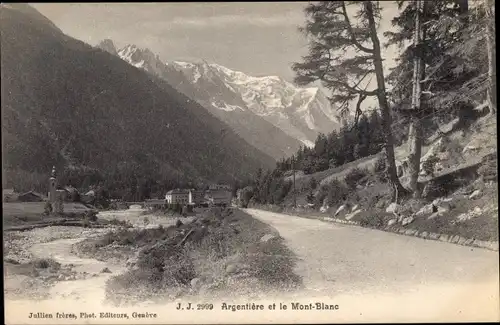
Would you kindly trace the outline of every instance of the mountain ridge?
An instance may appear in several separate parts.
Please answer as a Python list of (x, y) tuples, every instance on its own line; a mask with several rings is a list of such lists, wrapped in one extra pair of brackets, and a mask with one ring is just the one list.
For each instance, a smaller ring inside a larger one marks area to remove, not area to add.
[[(277, 76), (264, 76), (256, 77), (250, 76), (240, 71), (236, 71), (215, 63), (209, 63), (201, 58), (195, 62), (172, 61), (164, 62), (148, 48), (140, 48), (133, 44), (128, 44), (117, 50), (118, 56), (130, 64), (136, 67), (157, 75), (169, 82), (180, 91), (197, 101), (214, 114), (231, 126), (237, 133), (241, 124), (234, 120), (240, 118), (241, 113), (247, 111), (247, 117), (251, 114), (257, 117), (256, 124), (264, 120), (280, 130), (286, 135), (285, 146), (291, 148), (285, 153), (290, 156), (302, 145), (312, 146), (319, 133), (328, 133), (340, 127), (337, 115), (324, 95), (319, 88), (299, 88)], [(242, 134), (247, 141), (255, 145), (255, 139), (250, 139)], [(274, 147), (279, 147), (284, 142), (278, 142)], [(234, 117), (223, 116), (230, 114), (235, 115)], [(101, 42), (97, 47), (104, 48)], [(113, 42), (108, 39), (102, 42)], [(282, 151), (279, 156), (283, 156)]]
[(154, 80), (150, 74), (135, 68), (115, 56), (54, 30), (52, 26), (34, 9), (27, 12), (2, 6), (1, 14), (2, 132), (4, 168), (30, 172), (47, 173), (55, 164), (60, 170), (73, 163), (98, 169), (121, 184), (137, 178), (147, 178), (156, 181), (189, 179), (195, 181), (228, 181), (245, 179), (254, 173), (257, 168), (274, 166), (274, 160), (246, 142), (225, 124), (163, 80)]

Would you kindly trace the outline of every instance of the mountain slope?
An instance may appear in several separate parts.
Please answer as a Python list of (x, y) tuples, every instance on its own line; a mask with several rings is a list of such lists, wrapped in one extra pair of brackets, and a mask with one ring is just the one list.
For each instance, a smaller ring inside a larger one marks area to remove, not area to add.
[(118, 178), (126, 173), (139, 177), (155, 177), (163, 179), (222, 180), (240, 179), (247, 176), (259, 167), (268, 167), (274, 165), (274, 160), (251, 146), (198, 104), (177, 91), (164, 81), (161, 85), (147, 73), (135, 68), (113, 55), (65, 35), (34, 9), (20, 10), (9, 5), (1, 8), (2, 139), (4, 168), (16, 168), (27, 171), (48, 172), (53, 164), (66, 165), (75, 163), (99, 169)]
[[(227, 90), (223, 82), (213, 86), (207, 85), (196, 85), (190, 82), (182, 71), (171, 64), (166, 64), (161, 61), (158, 56), (154, 54), (148, 49), (140, 49), (135, 46), (131, 45), (118, 50), (114, 46), (111, 40), (103, 40), (98, 47), (111, 53), (115, 53), (127, 62), (136, 67), (144, 70), (164, 80), (189, 97), (194, 99), (218, 118), (229, 125), (232, 129), (249, 143), (260, 150), (276, 159), (289, 156), (297, 151), (302, 143), (296, 139), (286, 134), (280, 129), (264, 119), (256, 115), (249, 110), (221, 110), (210, 103), (211, 93), (225, 92), (226, 97), (234, 96), (228, 88)], [(246, 105), (241, 101), (241, 105)]]
[[(292, 155), (301, 144), (312, 145), (319, 132), (328, 133), (339, 127), (337, 115), (322, 92), (316, 88), (298, 88), (278, 77), (252, 77), (216, 64), (209, 64), (204, 61), (198, 63), (178, 62), (177, 61), (164, 63), (148, 49), (141, 49), (134, 45), (128, 45), (118, 50), (113, 46), (112, 52), (117, 52), (119, 57), (134, 66), (147, 71), (166, 80), (180, 91), (201, 104), (213, 114), (225, 122), (250, 143), (276, 158)], [(97, 46), (107, 49), (112, 40), (106, 40)], [(252, 123), (244, 123), (240, 121), (249, 121)]]

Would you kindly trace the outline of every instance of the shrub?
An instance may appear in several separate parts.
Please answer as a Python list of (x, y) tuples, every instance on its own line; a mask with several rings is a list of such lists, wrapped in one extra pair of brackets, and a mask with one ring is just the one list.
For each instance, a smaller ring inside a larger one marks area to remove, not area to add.
[(93, 211), (86, 211), (85, 213), (84, 220), (91, 221), (89, 222), (93, 222), (97, 221), (97, 212)]
[(371, 214), (369, 215), (362, 215), (359, 220), (360, 226), (374, 228), (379, 229), (385, 226), (385, 221), (383, 216), (381, 215), (375, 214)]
[(33, 262), (33, 266), (38, 269), (49, 269), (47, 268), (56, 269), (60, 269), (61, 265), (61, 264), (52, 259), (48, 259), (44, 258), (42, 259), (38, 259)]
[(430, 181), (428, 184), (426, 184), (422, 192), (422, 197), (428, 199), (432, 199), (440, 197), (446, 196), (447, 192), (446, 188), (441, 184), (437, 182)]
[(52, 205), (51, 203), (47, 201), (44, 206), (44, 213), (45, 215), (49, 215), (53, 210)]
[(367, 170), (358, 168), (354, 168), (350, 171), (349, 171), (345, 177), (345, 182), (348, 187), (352, 189), (356, 187), (361, 179), (363, 179), (368, 174)]
[(435, 155), (431, 155), (429, 158), (422, 163), (422, 170), (428, 175), (434, 175), (434, 171), (436, 163), (439, 162), (439, 158)]
[(386, 159), (383, 157), (381, 157), (376, 159), (374, 167), (374, 171), (378, 180), (382, 182), (386, 182), (388, 179), (387, 171), (386, 166)]
[(330, 206), (337, 205), (345, 201), (349, 193), (349, 189), (341, 182), (335, 179), (336, 180), (331, 181), (328, 186), (328, 194), (327, 192), (328, 203)]

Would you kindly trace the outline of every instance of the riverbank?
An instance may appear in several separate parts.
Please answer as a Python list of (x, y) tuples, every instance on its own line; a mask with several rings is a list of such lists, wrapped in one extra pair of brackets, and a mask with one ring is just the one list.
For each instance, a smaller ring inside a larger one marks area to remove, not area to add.
[[(263, 295), (273, 289), (277, 292), (298, 286), (301, 280), (293, 273), (293, 254), (285, 247), (276, 231), (263, 223), (238, 210), (229, 209), (224, 211), (212, 211), (196, 218), (176, 219), (144, 214), (144, 211), (116, 211), (102, 213), (101, 218), (118, 221), (103, 229), (59, 226), (9, 232), (5, 234), (6, 249), (5, 253), (6, 271), (6, 300), (32, 300), (75, 299), (79, 301), (100, 297), (108, 303), (117, 304), (138, 304), (145, 301), (165, 302), (181, 298), (198, 297), (237, 297)], [(132, 226), (128, 229), (122, 223)]]

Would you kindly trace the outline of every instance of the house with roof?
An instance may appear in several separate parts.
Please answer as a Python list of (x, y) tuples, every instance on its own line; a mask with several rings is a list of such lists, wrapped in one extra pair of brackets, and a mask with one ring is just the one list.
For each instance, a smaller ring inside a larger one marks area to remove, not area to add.
[(185, 189), (174, 189), (167, 192), (165, 198), (168, 204), (188, 204), (189, 202), (189, 190)]
[(201, 205), (204, 201), (205, 192), (200, 190), (190, 189), (189, 191), (188, 198), (188, 202), (190, 205), (194, 205), (196, 206)]
[(205, 198), (210, 204), (220, 206), (227, 206), (231, 205), (232, 197), (232, 191), (228, 189), (210, 189), (206, 191)]
[(17, 200), (19, 194), (13, 189), (3, 189), (3, 202), (13, 202)]
[(29, 191), (18, 195), (18, 201), (25, 202), (43, 202), (45, 199), (43, 195), (37, 192), (33, 191)]
[(209, 190), (224, 190), (231, 191), (231, 186), (226, 184), (212, 184), (210, 185), (209, 186)]

